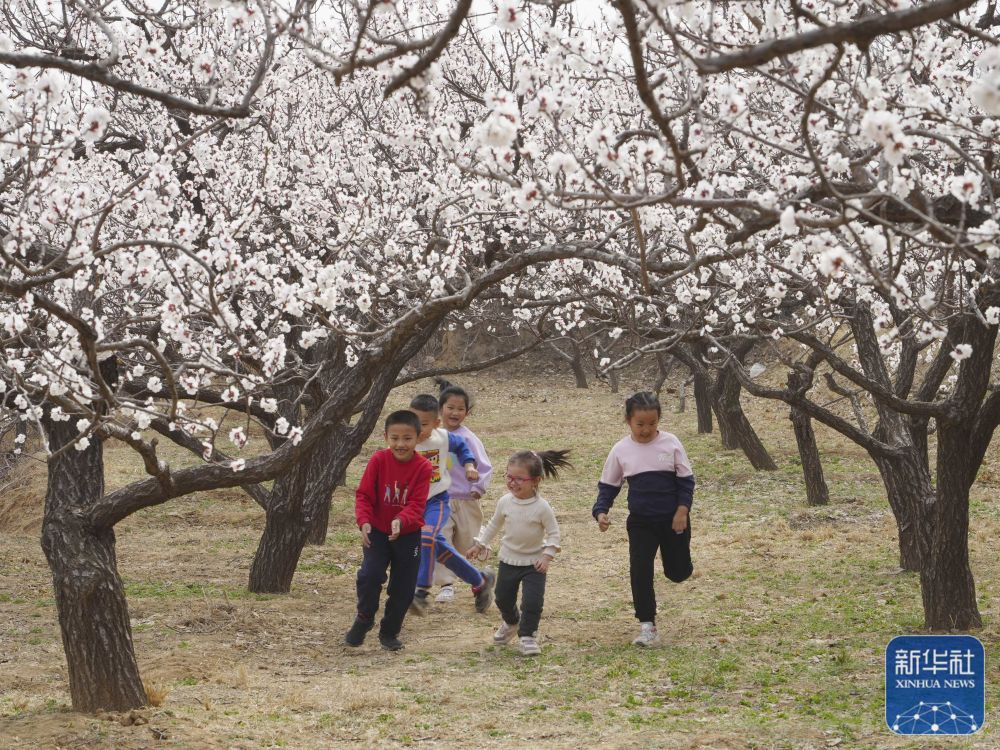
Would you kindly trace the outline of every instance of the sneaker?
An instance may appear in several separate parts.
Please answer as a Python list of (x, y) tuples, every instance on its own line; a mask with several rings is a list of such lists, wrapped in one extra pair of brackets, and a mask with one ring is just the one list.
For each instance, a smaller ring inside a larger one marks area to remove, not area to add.
[(397, 651), (403, 649), (403, 643), (395, 636), (390, 636), (380, 633), (378, 638), (383, 649), (391, 651)]
[(345, 634), (344, 641), (345, 644), (352, 647), (358, 647), (362, 645), (365, 639), (366, 635), (372, 628), (374, 624), (373, 622), (367, 622), (356, 618), (349, 631)]
[(494, 600), (494, 588), (496, 576), (492, 570), (485, 570), (481, 573), (485, 581), (476, 593), (475, 591), (475, 608), (478, 613), (485, 613)]
[(419, 590), (421, 591), (417, 591), (409, 608), (409, 613), (419, 616), (424, 616), (429, 608), (428, 595), (427, 591)]
[(515, 637), (518, 628), (517, 624), (512, 625), (505, 622), (502, 622), (498, 629), (495, 632), (493, 638), (493, 642), (498, 645), (508, 644)]
[(443, 586), (435, 599), (435, 603), (451, 603), (454, 599), (454, 586), (449, 584)]
[(532, 636), (525, 636), (519, 638), (519, 650), (522, 655), (529, 656), (539, 655), (541, 650), (536, 638)]
[(644, 622), (640, 624), (640, 633), (638, 637), (633, 640), (633, 644), (642, 647), (653, 647), (659, 645), (660, 642), (655, 624), (650, 622)]

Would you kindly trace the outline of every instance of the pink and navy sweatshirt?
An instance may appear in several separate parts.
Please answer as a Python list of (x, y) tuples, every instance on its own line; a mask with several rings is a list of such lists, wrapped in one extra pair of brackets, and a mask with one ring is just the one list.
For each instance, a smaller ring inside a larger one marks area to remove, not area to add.
[(673, 434), (660, 431), (650, 443), (638, 443), (629, 435), (617, 442), (607, 458), (598, 487), (598, 496), (592, 510), (593, 517), (609, 512), (624, 480), (628, 481), (628, 508), (631, 515), (650, 520), (671, 520), (679, 504), (691, 508), (695, 483), (694, 475), (687, 455), (679, 439)]

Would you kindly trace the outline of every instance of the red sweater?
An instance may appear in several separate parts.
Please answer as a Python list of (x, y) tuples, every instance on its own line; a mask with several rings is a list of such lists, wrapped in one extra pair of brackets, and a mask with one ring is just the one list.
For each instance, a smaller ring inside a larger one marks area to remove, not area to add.
[(370, 523), (372, 528), (387, 534), (391, 534), (391, 521), (397, 517), (401, 519), (401, 533), (405, 534), (420, 530), (422, 526), (433, 467), (430, 461), (418, 454), (406, 463), (399, 462), (388, 448), (376, 452), (368, 462), (356, 492), (355, 512), (359, 528), (365, 523)]

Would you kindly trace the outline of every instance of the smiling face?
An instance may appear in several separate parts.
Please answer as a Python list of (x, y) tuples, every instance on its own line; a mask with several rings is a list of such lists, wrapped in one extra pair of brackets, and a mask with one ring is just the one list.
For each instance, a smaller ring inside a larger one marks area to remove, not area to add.
[(635, 410), (627, 420), (633, 439), (639, 443), (650, 443), (656, 436), (658, 432), (659, 413), (654, 409), (643, 409), (639, 410)]
[(387, 445), (392, 452), (395, 458), (401, 462), (407, 462), (413, 458), (418, 440), (418, 435), (413, 426), (405, 424), (393, 424), (386, 430), (385, 435)]
[(448, 397), (441, 409), (441, 415), (445, 428), (449, 431), (455, 431), (460, 427), (468, 414), (468, 410), (465, 398), (456, 394)]
[(507, 466), (505, 477), (505, 482), (508, 489), (517, 499), (528, 499), (535, 495), (541, 478), (531, 476), (527, 467), (522, 464), (514, 462), (510, 462)]
[(422, 442), (428, 439), (431, 435), (433, 430), (440, 425), (441, 421), (438, 412), (420, 411), (416, 409), (411, 410), (417, 415), (421, 425), (421, 430), (418, 437), (418, 442)]

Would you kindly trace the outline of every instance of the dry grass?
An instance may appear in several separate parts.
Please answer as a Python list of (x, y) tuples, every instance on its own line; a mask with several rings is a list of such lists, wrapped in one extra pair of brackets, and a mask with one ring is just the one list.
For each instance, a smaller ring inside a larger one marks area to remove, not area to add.
[(147, 682), (143, 683), (144, 690), (147, 700), (147, 705), (151, 707), (159, 707), (163, 705), (171, 689)]
[[(755, 473), (739, 454), (720, 450), (717, 435), (696, 436), (693, 413), (664, 415), (667, 428), (680, 434), (692, 457), (699, 483), (693, 519), (696, 575), (680, 587), (659, 581), (660, 623), (669, 643), (655, 652), (638, 652), (628, 643), (634, 629), (629, 600), (624, 513), (616, 510), (611, 531), (599, 535), (589, 515), (596, 480), (610, 445), (622, 434), (620, 398), (601, 388), (578, 392), (541, 378), (512, 381), (484, 376), (462, 380), (481, 396), (469, 422), (499, 465), (515, 448), (573, 448), (575, 469), (542, 485), (562, 524), (566, 547), (551, 572), (541, 630), (543, 656), (530, 662), (489, 642), (496, 615), (476, 615), (466, 590), (451, 604), (405, 624), (405, 651), (389, 655), (370, 643), (356, 651), (340, 645), (354, 605), (353, 577), (360, 555), (348, 490), (336, 492), (328, 545), (306, 549), (289, 596), (251, 596), (244, 585), (264, 517), (238, 490), (187, 497), (137, 514), (118, 527), (119, 566), (129, 598), (136, 650), (152, 707), (129, 726), (69, 712), (65, 670), (47, 569), (34, 526), (0, 525), (0, 748), (141, 748), (381, 747), (712, 748), (984, 748), (1000, 746), (993, 728), (999, 672), (995, 659), (988, 660), (988, 718), (982, 734), (969, 740), (909, 742), (889, 734), (882, 721), (882, 651), (891, 636), (920, 629), (919, 582), (896, 569), (895, 531), (876, 472), (859, 449), (818, 427), (833, 502), (827, 508), (806, 508), (787, 415), (774, 404), (753, 403), (749, 413), (781, 467), (775, 473)], [(985, 627), (979, 635), (990, 653), (996, 654), (999, 576), (995, 547), (1000, 518), (994, 499), (1000, 482), (1000, 451), (992, 452), (973, 496), (971, 551)], [(141, 466), (113, 445), (108, 450), (110, 487), (141, 477)], [(30, 479), (31, 494), (8, 506), (7, 519), (39, 516), (45, 477)], [(394, 394), (387, 408), (403, 405), (416, 389)], [(352, 464), (347, 485), (357, 483), (363, 461)], [(170, 700), (155, 704), (152, 685)]]

